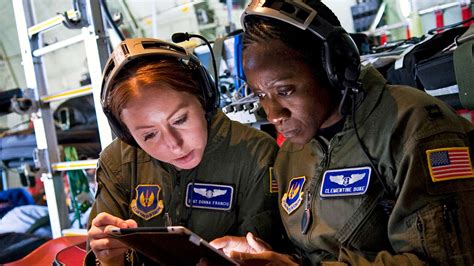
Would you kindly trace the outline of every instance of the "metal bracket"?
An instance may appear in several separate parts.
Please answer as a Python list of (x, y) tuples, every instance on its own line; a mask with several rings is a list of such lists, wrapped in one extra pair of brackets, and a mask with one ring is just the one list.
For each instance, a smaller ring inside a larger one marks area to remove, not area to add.
[(48, 172), (49, 165), (48, 164), (48, 156), (47, 149), (39, 149), (35, 148), (33, 152), (33, 158), (35, 165), (35, 167), (39, 169), (38, 171), (39, 173), (43, 173)]
[(11, 107), (12, 111), (21, 115), (35, 113), (38, 109), (38, 102), (35, 100), (34, 95), (34, 91), (31, 89), (24, 89), (23, 92), (23, 96), (20, 98), (16, 96), (10, 99), (11, 103)]

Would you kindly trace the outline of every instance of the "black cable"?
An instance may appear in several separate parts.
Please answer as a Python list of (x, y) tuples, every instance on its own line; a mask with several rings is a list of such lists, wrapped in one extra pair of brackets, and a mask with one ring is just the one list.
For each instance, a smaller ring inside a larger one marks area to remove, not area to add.
[(347, 97), (349, 93), (350, 88), (345, 88), (343, 95), (340, 102), (339, 107), (338, 109), (340, 114), (344, 115), (348, 114), (346, 112), (346, 105)]
[(119, 37), (121, 41), (124, 41), (125, 39), (124, 35), (115, 23), (111, 15), (105, 0), (100, 0), (100, 4), (102, 7), (107, 19), (109, 23), (113, 28)]
[(455, 23), (448, 25), (442, 27), (434, 28), (428, 31), (428, 34), (432, 34), (438, 31), (453, 28), (459, 26), (466, 23), (474, 20), (474, 17), (470, 17), (472, 18), (466, 19), (466, 20)]
[(207, 39), (200, 35), (196, 34), (190, 34), (187, 32), (183, 33), (176, 33), (172, 35), (172, 41), (176, 43), (184, 41), (194, 37), (203, 40), (208, 47), (209, 50), (211, 55), (214, 72), (214, 78), (216, 89), (217, 91), (219, 87), (218, 82), (219, 77), (218, 76), (218, 72), (216, 64), (216, 62), (214, 54), (212, 47)]
[(232, 31), (225, 36), (227, 38), (232, 37), (236, 35), (238, 35), (244, 32), (243, 29), (237, 29), (233, 31)]
[(73, 3), (73, 9), (77, 11), (77, 10), (81, 10), (79, 8), (78, 0), (74, 0), (72, 1)]
[(386, 195), (390, 195), (390, 191), (387, 184), (386, 183), (383, 179), (374, 162), (370, 155), (361, 138), (360, 137), (357, 127), (356, 122), (355, 112), (356, 106), (356, 94), (352, 93), (351, 92), (352, 110), (352, 121), (356, 136), (361, 148), (369, 161), (370, 164), (381, 184), (384, 190)]

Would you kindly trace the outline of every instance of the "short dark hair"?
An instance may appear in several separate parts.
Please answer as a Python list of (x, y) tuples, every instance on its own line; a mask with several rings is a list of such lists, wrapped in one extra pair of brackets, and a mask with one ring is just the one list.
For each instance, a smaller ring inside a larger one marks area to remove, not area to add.
[[(265, 43), (271, 40), (278, 40), (282, 42), (290, 48), (300, 53), (304, 61), (312, 68), (322, 85), (331, 87), (322, 61), (322, 41), (312, 33), (308, 31), (302, 30), (288, 23), (279, 20), (258, 16), (247, 16), (245, 19), (245, 31), (243, 37), (243, 51), (253, 44), (258, 43)], [(334, 13), (324, 4), (319, 0), (309, 0), (304, 2), (317, 11), (317, 15), (321, 17), (334, 26), (341, 26), (340, 22)]]

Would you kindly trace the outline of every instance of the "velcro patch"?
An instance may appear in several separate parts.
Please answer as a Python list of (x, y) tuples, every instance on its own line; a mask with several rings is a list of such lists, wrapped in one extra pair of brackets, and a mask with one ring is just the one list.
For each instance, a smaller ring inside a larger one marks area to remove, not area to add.
[(135, 189), (136, 193), (135, 198), (131, 201), (130, 206), (132, 211), (138, 216), (145, 220), (148, 220), (160, 214), (164, 207), (163, 201), (159, 199), (161, 188), (158, 184), (154, 185), (138, 185)]
[(447, 148), (444, 148), (429, 150), (426, 151), (429, 170), (433, 182), (445, 181), (449, 180), (466, 178), (470, 178), (474, 177), (474, 173), (468, 147), (451, 147)]
[(304, 193), (303, 191), (305, 180), (306, 182), (306, 177), (304, 176), (298, 176), (300, 177), (295, 177), (291, 179), (288, 185), (288, 189), (286, 193), (285, 192), (281, 200), (281, 205), (284, 210), (289, 214), (290, 214), (294, 211), (301, 205), (302, 201), (302, 197)]
[(269, 167), (269, 176), (270, 182), (269, 186), (270, 184), (270, 193), (273, 193), (278, 192), (278, 184), (276, 178), (273, 174), (273, 167)]
[(194, 183), (194, 188), (192, 183), (187, 184), (186, 197), (186, 201), (185, 203), (187, 207), (217, 210), (221, 210), (225, 211), (230, 210), (232, 206), (233, 192), (233, 187), (228, 185), (221, 185), (206, 183)]
[(328, 170), (324, 173), (323, 177), (323, 181), (320, 192), (320, 197), (334, 197), (347, 196), (362, 195), (366, 193), (369, 185), (371, 172), (371, 167), (359, 167), (357, 168), (348, 168), (342, 169)]

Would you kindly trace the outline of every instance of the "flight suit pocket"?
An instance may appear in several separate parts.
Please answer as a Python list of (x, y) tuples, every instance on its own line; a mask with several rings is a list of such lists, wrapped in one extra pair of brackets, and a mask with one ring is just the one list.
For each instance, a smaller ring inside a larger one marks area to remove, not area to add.
[(348, 246), (356, 250), (361, 251), (369, 257), (376, 255), (378, 249), (384, 249), (391, 250), (387, 235), (386, 226), (379, 226), (387, 223), (388, 216), (382, 209), (379, 204), (383, 194), (383, 191), (379, 182), (376, 181), (371, 184), (372, 188), (369, 192), (359, 204), (351, 217), (347, 219), (344, 225), (338, 229), (334, 237), (343, 245)]
[(388, 238), (387, 227), (379, 225), (388, 223), (388, 214), (383, 210), (381, 206), (377, 206), (371, 214), (369, 219), (355, 232), (349, 240), (348, 243), (352, 250), (356, 250), (360, 251), (371, 260), (373, 260), (380, 250), (386, 250), (390, 252), (393, 252), (390, 242)]
[(465, 215), (454, 198), (449, 198), (441, 201), (430, 204), (426, 206), (417, 213), (417, 218), (415, 224), (422, 248), (426, 256), (433, 259), (430, 263), (448, 265), (466, 265), (469, 260), (469, 249), (462, 243), (469, 243), (468, 237), (469, 233), (466, 229), (467, 227), (464, 219)]

